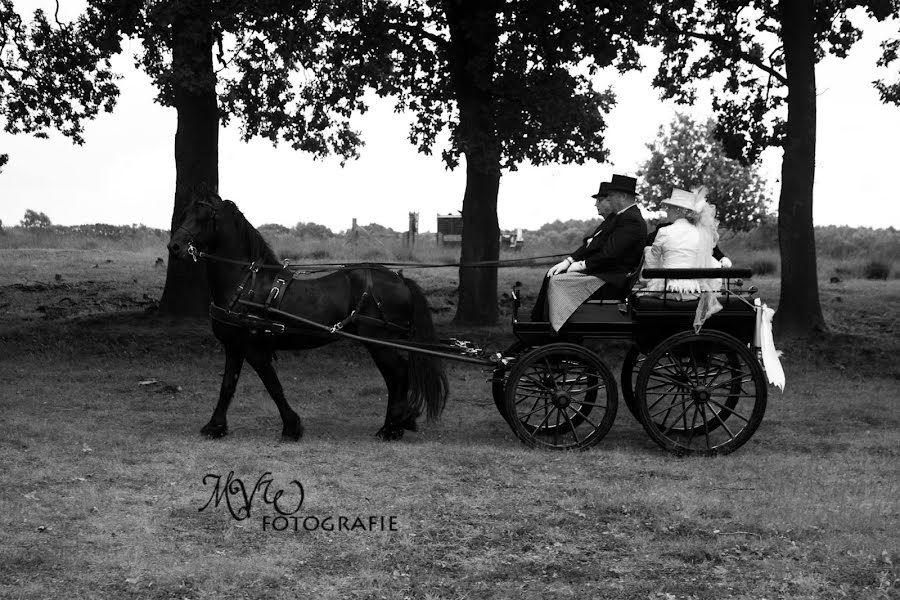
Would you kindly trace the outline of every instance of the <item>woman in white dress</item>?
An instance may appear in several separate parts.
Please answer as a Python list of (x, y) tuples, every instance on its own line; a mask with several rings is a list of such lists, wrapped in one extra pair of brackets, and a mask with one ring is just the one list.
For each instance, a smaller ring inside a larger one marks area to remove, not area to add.
[[(713, 249), (718, 241), (718, 223), (715, 217), (715, 208), (706, 202), (706, 189), (702, 187), (692, 192), (674, 188), (670, 197), (662, 202), (667, 206), (670, 225), (659, 229), (653, 244), (645, 249), (644, 268), (717, 268), (723, 266), (713, 256)], [(697, 312), (696, 329), (711, 315), (722, 308), (715, 296), (722, 284), (721, 279), (650, 279), (646, 289), (650, 291), (665, 291), (668, 297), (677, 300), (690, 300), (702, 298)]]

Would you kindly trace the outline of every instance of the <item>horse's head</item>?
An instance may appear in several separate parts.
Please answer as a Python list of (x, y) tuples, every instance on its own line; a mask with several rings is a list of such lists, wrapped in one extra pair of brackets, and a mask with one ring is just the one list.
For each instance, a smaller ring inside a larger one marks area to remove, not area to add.
[(217, 214), (223, 203), (222, 199), (217, 194), (210, 192), (203, 193), (196, 191), (191, 193), (188, 203), (182, 214), (180, 224), (173, 230), (168, 247), (171, 254), (177, 258), (186, 258), (189, 253), (189, 248), (193, 247), (198, 250), (209, 250), (213, 248), (217, 231)]

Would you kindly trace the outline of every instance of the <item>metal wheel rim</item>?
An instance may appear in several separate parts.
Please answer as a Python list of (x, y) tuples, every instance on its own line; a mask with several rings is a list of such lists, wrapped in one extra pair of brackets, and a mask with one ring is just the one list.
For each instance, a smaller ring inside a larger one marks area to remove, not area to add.
[(508, 420), (517, 436), (524, 442), (533, 447), (562, 450), (573, 449), (585, 449), (599, 442), (611, 427), (615, 417), (617, 392), (615, 382), (605, 363), (593, 353), (579, 346), (568, 344), (555, 344), (533, 350), (514, 366), (507, 381), (506, 406)]
[(694, 454), (710, 456), (732, 452), (745, 443), (757, 429), (765, 411), (767, 388), (762, 370), (755, 356), (735, 338), (718, 332), (678, 334), (666, 340), (651, 352), (638, 375), (636, 398), (645, 430), (660, 446), (677, 454)]

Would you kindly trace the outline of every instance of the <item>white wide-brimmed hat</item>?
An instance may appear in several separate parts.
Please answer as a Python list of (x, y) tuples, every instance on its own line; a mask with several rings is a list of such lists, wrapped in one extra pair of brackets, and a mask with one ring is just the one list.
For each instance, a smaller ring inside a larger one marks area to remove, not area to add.
[(697, 198), (697, 194), (677, 188), (673, 188), (670, 198), (662, 200), (662, 203), (674, 206), (685, 208), (696, 212)]

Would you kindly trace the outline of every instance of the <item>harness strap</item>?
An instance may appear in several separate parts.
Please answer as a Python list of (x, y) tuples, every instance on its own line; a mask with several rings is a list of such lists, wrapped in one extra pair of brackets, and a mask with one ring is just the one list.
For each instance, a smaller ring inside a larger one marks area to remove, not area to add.
[(293, 280), (293, 272), (288, 266), (288, 262), (286, 259), (282, 269), (275, 278), (271, 289), (264, 304), (266, 311), (271, 308), (278, 309), (286, 294), (287, 288)]
[(254, 262), (249, 265), (249, 269), (242, 282), (238, 287), (228, 306), (228, 311), (232, 310), (239, 300), (245, 289), (248, 280), (251, 280), (250, 291), (249, 289), (248, 298), (252, 298), (253, 294), (256, 274), (260, 268)]

